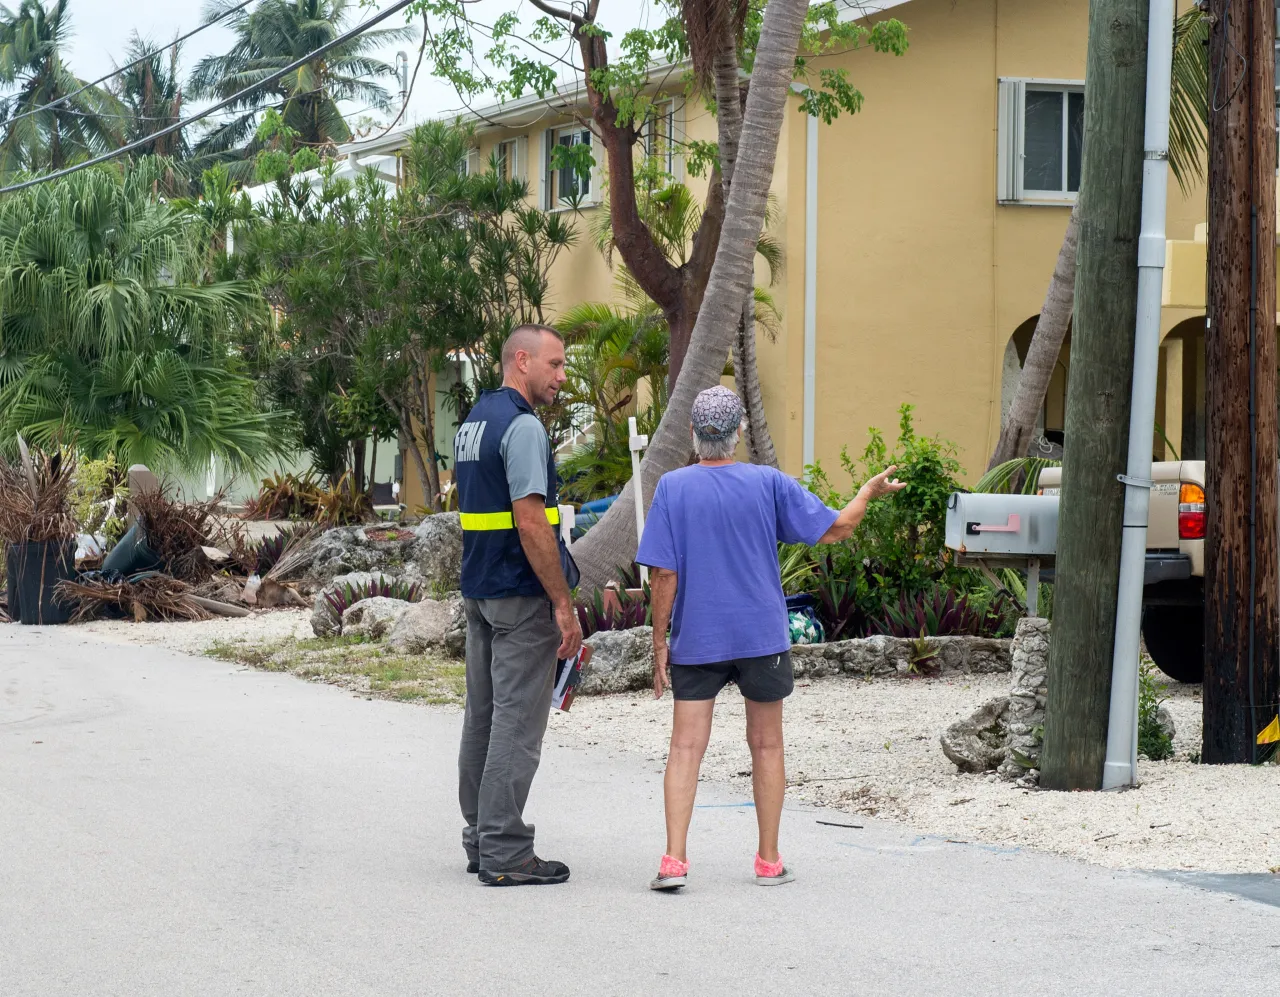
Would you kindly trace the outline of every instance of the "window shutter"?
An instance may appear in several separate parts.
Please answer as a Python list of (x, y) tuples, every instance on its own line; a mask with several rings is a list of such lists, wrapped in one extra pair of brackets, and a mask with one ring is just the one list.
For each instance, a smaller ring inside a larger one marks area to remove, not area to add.
[(543, 210), (548, 211), (557, 206), (553, 203), (554, 188), (551, 165), (552, 150), (554, 146), (555, 134), (554, 129), (543, 130), (542, 137), (542, 187), (541, 202)]
[(997, 199), (1001, 202), (1015, 202), (1021, 200), (1023, 195), (1022, 172), (1022, 135), (1025, 94), (1025, 83), (1019, 80), (1001, 79), (998, 84), (997, 175)]
[(599, 204), (602, 200), (602, 164), (600, 160), (605, 152), (599, 144), (595, 142), (593, 133), (586, 131), (585, 135), (586, 143), (591, 150), (594, 163), (590, 172), (589, 189), (586, 201), (591, 204)]
[(519, 135), (513, 143), (514, 153), (512, 168), (512, 177), (516, 179), (528, 179), (528, 135)]
[(671, 126), (669, 139), (672, 150), (672, 166), (670, 171), (677, 182), (683, 183), (685, 179), (684, 158), (681, 144), (686, 138), (684, 124), (685, 101), (681, 99), (673, 99), (670, 117)]
[(473, 176), (481, 173), (481, 165), (480, 152), (478, 148), (473, 148), (468, 151), (466, 159), (466, 175)]

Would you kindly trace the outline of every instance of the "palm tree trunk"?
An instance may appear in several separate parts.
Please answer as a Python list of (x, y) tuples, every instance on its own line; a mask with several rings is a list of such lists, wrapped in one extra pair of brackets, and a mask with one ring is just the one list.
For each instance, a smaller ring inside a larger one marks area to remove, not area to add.
[(745, 409), (747, 424), (745, 443), (750, 461), (756, 464), (765, 464), (776, 468), (778, 464), (776, 453), (768, 426), (758, 374), (754, 296), (749, 294), (744, 306), (732, 352), (736, 384)]
[[(762, 229), (795, 58), (807, 8), (807, 0), (773, 0), (766, 6), (731, 189), (715, 258), (681, 374), (675, 384), (670, 402), (643, 461), (644, 500), (648, 502), (661, 475), (686, 463), (690, 448), (690, 411), (696, 393), (718, 383), (742, 314), (743, 301), (751, 296), (757, 243)], [(618, 568), (631, 564), (636, 548), (633, 487), (629, 485), (603, 518), (573, 549), (582, 573), (582, 585), (589, 591), (614, 577)]]
[(1073, 311), (1078, 233), (1078, 203), (1073, 207), (1055, 267), (1018, 382), (1016, 391), (987, 469), (1027, 455), (1052, 374), (1058, 360)]
[[(732, 356), (737, 390), (743, 402), (747, 423), (745, 444), (751, 462), (777, 467), (777, 458), (768, 425), (759, 382), (754, 305), (754, 296), (749, 289), (744, 301), (741, 316), (733, 343)], [(736, 33), (731, 19), (725, 19), (724, 30), (714, 64), (721, 178), (726, 200), (730, 197), (742, 131), (741, 94)]]

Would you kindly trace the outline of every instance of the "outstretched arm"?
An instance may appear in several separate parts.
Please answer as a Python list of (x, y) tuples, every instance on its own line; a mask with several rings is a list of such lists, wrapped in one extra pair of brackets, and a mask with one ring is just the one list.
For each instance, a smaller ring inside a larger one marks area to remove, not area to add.
[(872, 500), (902, 490), (907, 485), (889, 476), (897, 469), (895, 464), (866, 482), (852, 500), (839, 514), (836, 520), (823, 536), (819, 539), (818, 543), (835, 543), (849, 538), (865, 516), (868, 506)]

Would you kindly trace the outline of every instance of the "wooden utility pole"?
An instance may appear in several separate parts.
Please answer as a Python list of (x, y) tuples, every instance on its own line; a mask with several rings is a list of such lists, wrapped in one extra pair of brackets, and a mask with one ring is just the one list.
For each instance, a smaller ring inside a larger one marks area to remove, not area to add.
[(1055, 588), (1054, 633), (1050, 653), (1041, 786), (1061, 790), (1101, 788), (1108, 721), (1125, 486), (1117, 478), (1126, 468), (1137, 294), (1148, 21), (1148, 0), (1092, 0), (1090, 10), (1084, 117), (1084, 154), (1079, 201), (1079, 238)]
[(1256, 758), (1256, 735), (1276, 716), (1278, 695), (1277, 480), (1275, 204), (1277, 147), (1274, 101), (1275, 8), (1271, 0), (1209, 0), (1209, 102), (1208, 275), (1206, 349), (1206, 480), (1205, 649), (1202, 761), (1215, 763), (1248, 762)]

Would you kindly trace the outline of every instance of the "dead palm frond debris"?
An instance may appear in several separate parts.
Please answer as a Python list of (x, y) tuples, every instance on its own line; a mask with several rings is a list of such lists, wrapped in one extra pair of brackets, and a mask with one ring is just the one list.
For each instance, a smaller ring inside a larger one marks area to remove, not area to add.
[(73, 581), (62, 581), (54, 592), (61, 599), (74, 601), (79, 605), (71, 622), (95, 617), (107, 609), (115, 609), (139, 622), (149, 619), (172, 620), (209, 620), (212, 615), (191, 599), (191, 586), (175, 578), (157, 573), (146, 573), (141, 575), (113, 580), (87, 575)]
[(15, 461), (0, 456), (0, 539), (9, 544), (18, 544), (68, 540), (74, 537), (77, 530), (69, 498), (72, 489), (76, 463), (73, 451), (66, 449), (40, 450), (30, 451), (19, 436), (19, 459)]

